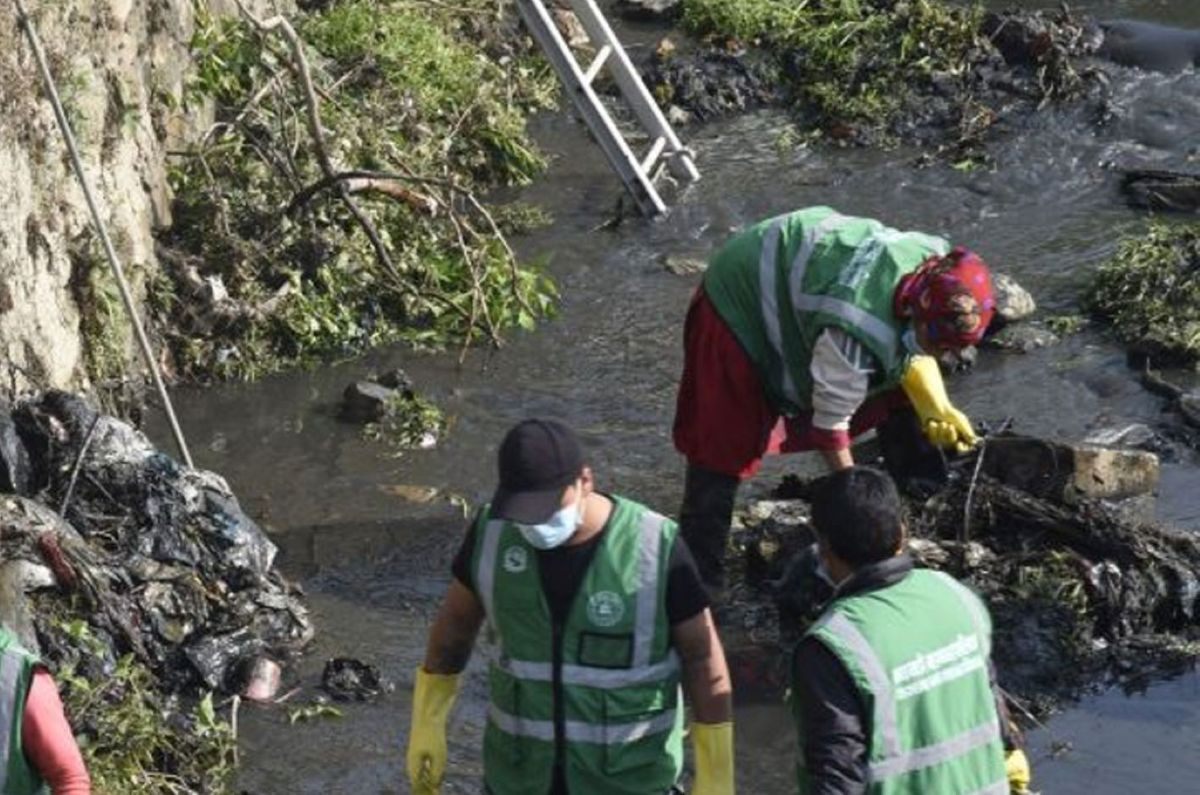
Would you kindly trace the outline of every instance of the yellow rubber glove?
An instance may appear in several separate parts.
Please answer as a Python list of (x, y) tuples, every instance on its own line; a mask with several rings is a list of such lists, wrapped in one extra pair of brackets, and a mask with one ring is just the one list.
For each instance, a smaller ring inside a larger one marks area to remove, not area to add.
[(733, 758), (733, 724), (729, 722), (715, 724), (691, 723), (690, 730), (695, 758), (695, 778), (690, 795), (731, 795), (735, 792)]
[(456, 674), (443, 675), (427, 673), (421, 666), (417, 668), (414, 689), (411, 728), (407, 753), (407, 770), (414, 795), (438, 795), (444, 777), (447, 761), (446, 726), (449, 713), (457, 697), (460, 676)]
[(948, 398), (936, 359), (928, 356), (913, 356), (901, 380), (901, 386), (911, 401), (921, 422), (922, 431), (932, 444), (944, 448), (953, 448), (962, 454), (978, 443), (978, 439), (967, 416), (953, 406)]
[(1005, 763), (1007, 777), (1012, 795), (1025, 795), (1030, 792), (1029, 787), (1031, 780), (1031, 769), (1027, 758), (1023, 750), (1015, 749), (1007, 753)]

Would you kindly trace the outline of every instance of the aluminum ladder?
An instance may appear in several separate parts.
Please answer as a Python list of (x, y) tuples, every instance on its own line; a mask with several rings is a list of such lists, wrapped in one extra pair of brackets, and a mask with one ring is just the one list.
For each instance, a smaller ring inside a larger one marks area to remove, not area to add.
[[(662, 160), (679, 181), (694, 182), (700, 176), (689, 151), (682, 144), (644, 83), (594, 0), (568, 0), (597, 52), (587, 69), (581, 68), (542, 0), (517, 0), (518, 9), (525, 24), (548, 58), (600, 146), (644, 215), (653, 216), (666, 212), (666, 206), (654, 184), (654, 177)], [(594, 89), (593, 82), (606, 65), (625, 101), (653, 143), (639, 160)]]

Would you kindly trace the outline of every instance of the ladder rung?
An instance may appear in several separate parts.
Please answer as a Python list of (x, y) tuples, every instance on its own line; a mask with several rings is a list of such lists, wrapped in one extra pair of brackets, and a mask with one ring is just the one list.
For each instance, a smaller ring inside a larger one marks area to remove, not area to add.
[(641, 164), (642, 173), (649, 174), (652, 167), (662, 153), (667, 141), (665, 137), (659, 136), (654, 142)]
[(596, 76), (614, 50), (610, 44), (604, 44), (598, 52), (591, 64), (590, 64), (583, 77), (584, 84), (591, 85)]
[[(597, 0), (568, 0), (597, 52), (585, 71), (573, 54), (546, 6), (546, 0), (516, 0), (516, 5), (527, 27), (546, 55), (603, 151), (642, 211), (648, 215), (658, 215), (667, 209), (648, 172), (665, 161), (675, 176), (691, 181), (700, 178), (695, 166), (599, 8)], [(632, 143), (621, 130), (591, 85), (606, 66), (628, 108), (652, 144), (641, 162), (631, 147)]]

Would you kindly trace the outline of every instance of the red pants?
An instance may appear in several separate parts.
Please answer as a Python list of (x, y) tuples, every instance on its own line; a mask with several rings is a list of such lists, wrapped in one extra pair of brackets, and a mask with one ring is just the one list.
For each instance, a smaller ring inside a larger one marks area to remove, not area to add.
[(685, 362), (678, 395), (673, 430), (675, 448), (686, 456), (691, 465), (745, 480), (759, 470), (764, 455), (823, 449), (847, 448), (851, 439), (881, 424), (893, 409), (908, 404), (907, 396), (898, 388), (864, 401), (851, 419), (849, 432), (832, 432), (812, 427), (810, 411), (784, 418), (768, 401), (759, 371), (700, 287), (695, 293), (685, 323)]

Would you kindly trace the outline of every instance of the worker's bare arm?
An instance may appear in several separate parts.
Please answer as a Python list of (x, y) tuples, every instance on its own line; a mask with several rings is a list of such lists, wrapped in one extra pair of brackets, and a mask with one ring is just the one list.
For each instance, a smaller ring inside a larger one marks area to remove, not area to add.
[(695, 722), (713, 724), (732, 721), (732, 689), (723, 649), (710, 610), (706, 609), (696, 616), (672, 626), (672, 642), (682, 660), (683, 672), (683, 686), (692, 708), (692, 717)]
[(476, 638), (485, 616), (482, 604), (472, 591), (456, 579), (453, 579), (431, 628), (424, 665), (426, 672), (438, 674), (454, 674), (463, 671), (470, 657)]

